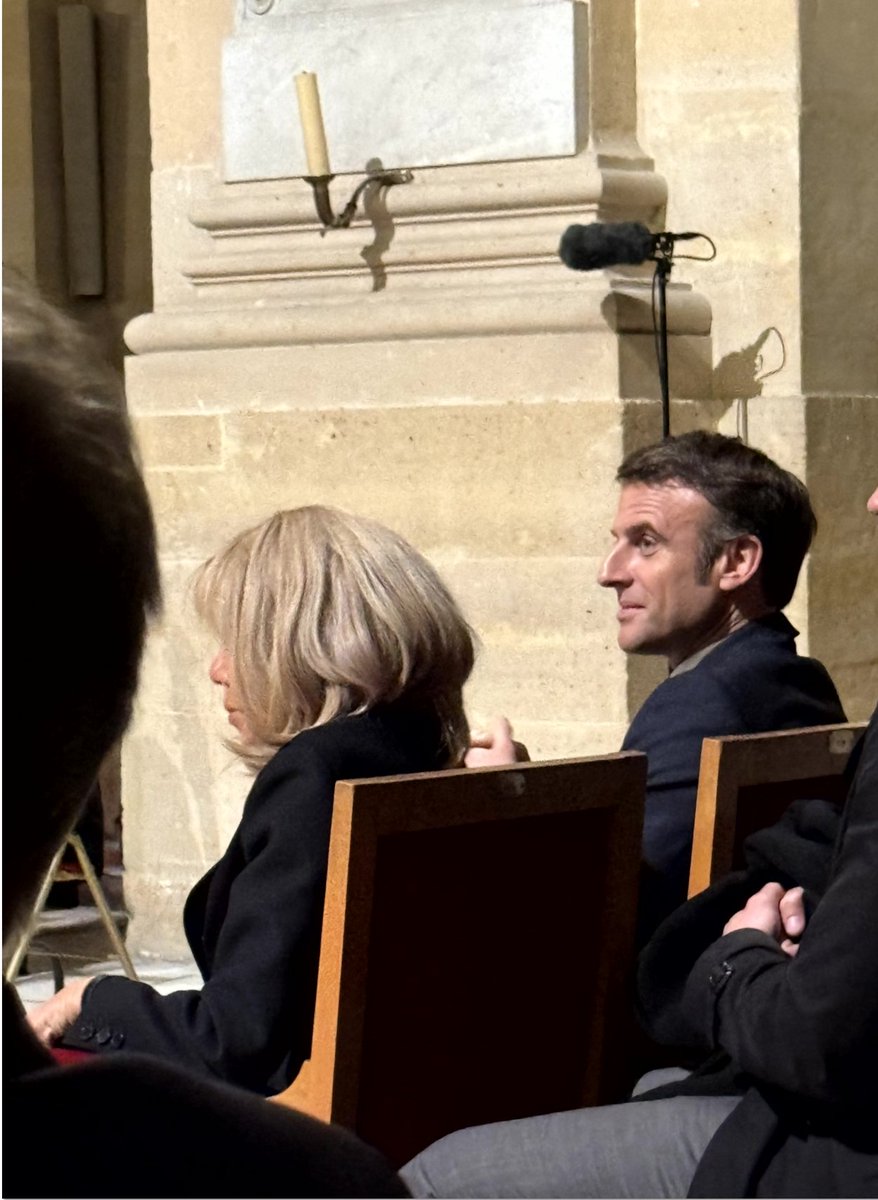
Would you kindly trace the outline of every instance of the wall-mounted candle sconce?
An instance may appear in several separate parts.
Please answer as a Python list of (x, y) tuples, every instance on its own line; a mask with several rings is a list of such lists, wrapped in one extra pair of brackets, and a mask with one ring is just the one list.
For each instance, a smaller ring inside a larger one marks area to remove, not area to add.
[(414, 177), (410, 170), (393, 170), (370, 174), (358, 185), (344, 209), (338, 215), (333, 212), (329, 191), (329, 183), (335, 177), (331, 174), (304, 177), (314, 190), (315, 205), (319, 219), (325, 228), (348, 228), (355, 214), (360, 198), (367, 187), (371, 184), (389, 186), (410, 182)]
[(338, 215), (333, 212), (328, 186), (334, 177), (331, 171), (317, 83), (316, 73), (302, 71), (295, 76), (299, 109), (309, 174), (304, 177), (313, 189), (317, 214), (324, 228), (347, 228), (353, 219), (361, 196), (368, 186), (374, 184), (386, 187), (411, 182), (414, 174), (408, 170), (390, 170), (371, 173), (358, 185), (344, 209)]

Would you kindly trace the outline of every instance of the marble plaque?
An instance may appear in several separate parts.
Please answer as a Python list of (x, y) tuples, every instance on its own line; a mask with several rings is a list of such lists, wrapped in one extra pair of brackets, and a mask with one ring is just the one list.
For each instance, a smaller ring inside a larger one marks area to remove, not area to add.
[(293, 75), (302, 69), (317, 72), (332, 170), (336, 173), (361, 172), (376, 159), (385, 167), (438, 165), (573, 155), (588, 135), (576, 122), (577, 60), (584, 73), (585, 47), (577, 48), (577, 30), (584, 27), (584, 6), (571, 0), (435, 0), (431, 3), (397, 3), (287, 15), (249, 13), (223, 47), (224, 176), (228, 182), (300, 176), (307, 173)]

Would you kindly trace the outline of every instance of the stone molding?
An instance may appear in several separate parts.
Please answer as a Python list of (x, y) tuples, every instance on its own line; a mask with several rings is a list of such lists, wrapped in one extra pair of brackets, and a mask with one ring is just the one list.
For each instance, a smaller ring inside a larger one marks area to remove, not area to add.
[[(429, 221), (463, 217), (469, 214), (485, 217), (551, 212), (577, 214), (599, 211), (601, 220), (650, 219), (667, 203), (666, 181), (646, 164), (623, 169), (601, 167), (593, 156), (585, 154), (576, 157), (539, 160), (532, 163), (497, 163), (417, 169), (413, 183), (386, 190), (386, 206), (396, 223), (410, 220)], [(259, 232), (319, 230), (311, 189), (303, 180), (291, 179), (277, 182), (218, 186), (206, 197), (194, 201), (190, 209), (190, 222), (216, 239)], [(344, 203), (363, 176), (337, 175), (331, 186), (333, 197)], [(361, 209), (351, 228), (366, 228), (371, 224)], [(332, 231), (327, 238), (338, 237), (339, 231)]]
[[(192, 205), (190, 219), (208, 249), (185, 258), (179, 268), (196, 293), (192, 308), (142, 315), (128, 325), (125, 340), (135, 353), (226, 346), (267, 346), (306, 343), (606, 328), (607, 280), (603, 273), (586, 276), (563, 269), (556, 254), (560, 236), (567, 224), (582, 220), (657, 219), (667, 198), (664, 180), (652, 171), (600, 169), (589, 156), (524, 164), (486, 164), (419, 171), (413, 183), (382, 193), (350, 229), (320, 234), (308, 186), (292, 180), (282, 189), (265, 185), (219, 185)], [(701, 332), (705, 319), (680, 299), (685, 289), (673, 289), (668, 312), (672, 332)], [(634, 282), (648, 278), (649, 267), (627, 270)], [(349, 179), (335, 181), (345, 199)]]
[[(368, 295), (333, 303), (290, 303), (266, 309), (171, 310), (136, 317), (126, 328), (126, 342), (137, 355), (183, 351), (472, 336), (495, 336), (526, 333), (605, 332), (652, 334), (651, 289), (648, 281), (612, 281), (608, 292), (607, 280), (560, 275), (561, 267), (553, 263), (555, 282), (515, 276), (502, 291), (443, 287), (441, 296), (420, 296), (417, 303), (403, 302), (399, 296)], [(668, 326), (670, 335), (709, 335), (712, 314), (707, 300), (684, 284), (673, 284), (668, 291)]]

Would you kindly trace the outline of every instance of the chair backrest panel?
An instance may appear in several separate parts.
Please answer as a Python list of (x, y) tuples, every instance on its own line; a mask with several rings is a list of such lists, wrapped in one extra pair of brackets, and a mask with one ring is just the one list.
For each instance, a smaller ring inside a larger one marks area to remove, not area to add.
[(312, 1061), (302, 1071), (311, 1075), (308, 1111), (349, 1126), (399, 1164), (432, 1140), (461, 1126), (608, 1100), (624, 1069), (624, 1048), (613, 1035), (632, 961), (646, 763), (643, 755), (628, 755), (342, 783), (336, 789)]
[(742, 865), (742, 845), (748, 835), (777, 821), (793, 800), (819, 798), (842, 804), (846, 791), (845, 768), (854, 743), (866, 725), (860, 722), (757, 734), (704, 739), (700, 767), (689, 886), (690, 898), (730, 871)]

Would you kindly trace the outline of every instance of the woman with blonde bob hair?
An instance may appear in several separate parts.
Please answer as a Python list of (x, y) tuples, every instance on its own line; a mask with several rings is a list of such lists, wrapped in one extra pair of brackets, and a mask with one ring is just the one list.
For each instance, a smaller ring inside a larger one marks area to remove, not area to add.
[(449, 765), (461, 764), (470, 739), (460, 691), (473, 666), (472, 634), (434, 568), (401, 537), (374, 521), (317, 505), (277, 513), (265, 523), (239, 534), (222, 553), (202, 564), (195, 581), (196, 608), (234, 662), (237, 693), (248, 720), (248, 737), (231, 745), (252, 767), (263, 767), (279, 748), (303, 730), (406, 698), (409, 705), (420, 703), (440, 717)]
[(257, 773), (237, 829), (225, 854), (189, 894), (184, 911), (185, 932), (205, 981), (202, 991), (180, 991), (164, 996), (142, 983), (115, 976), (74, 982), (36, 1011), (33, 1024), (45, 1041), (63, 1040), (65, 1047), (105, 1052), (120, 1048), (152, 1054), (267, 1095), (283, 1089), (295, 1078), (310, 1048), (333, 794), (337, 780), (427, 771), (461, 764), (469, 739), (461, 692), (473, 666), (472, 632), (436, 571), (407, 541), (376, 522), (319, 505), (280, 512), (239, 536), (198, 570), (194, 587), (196, 607), (222, 647), (209, 667), (235, 733), (229, 744)]

